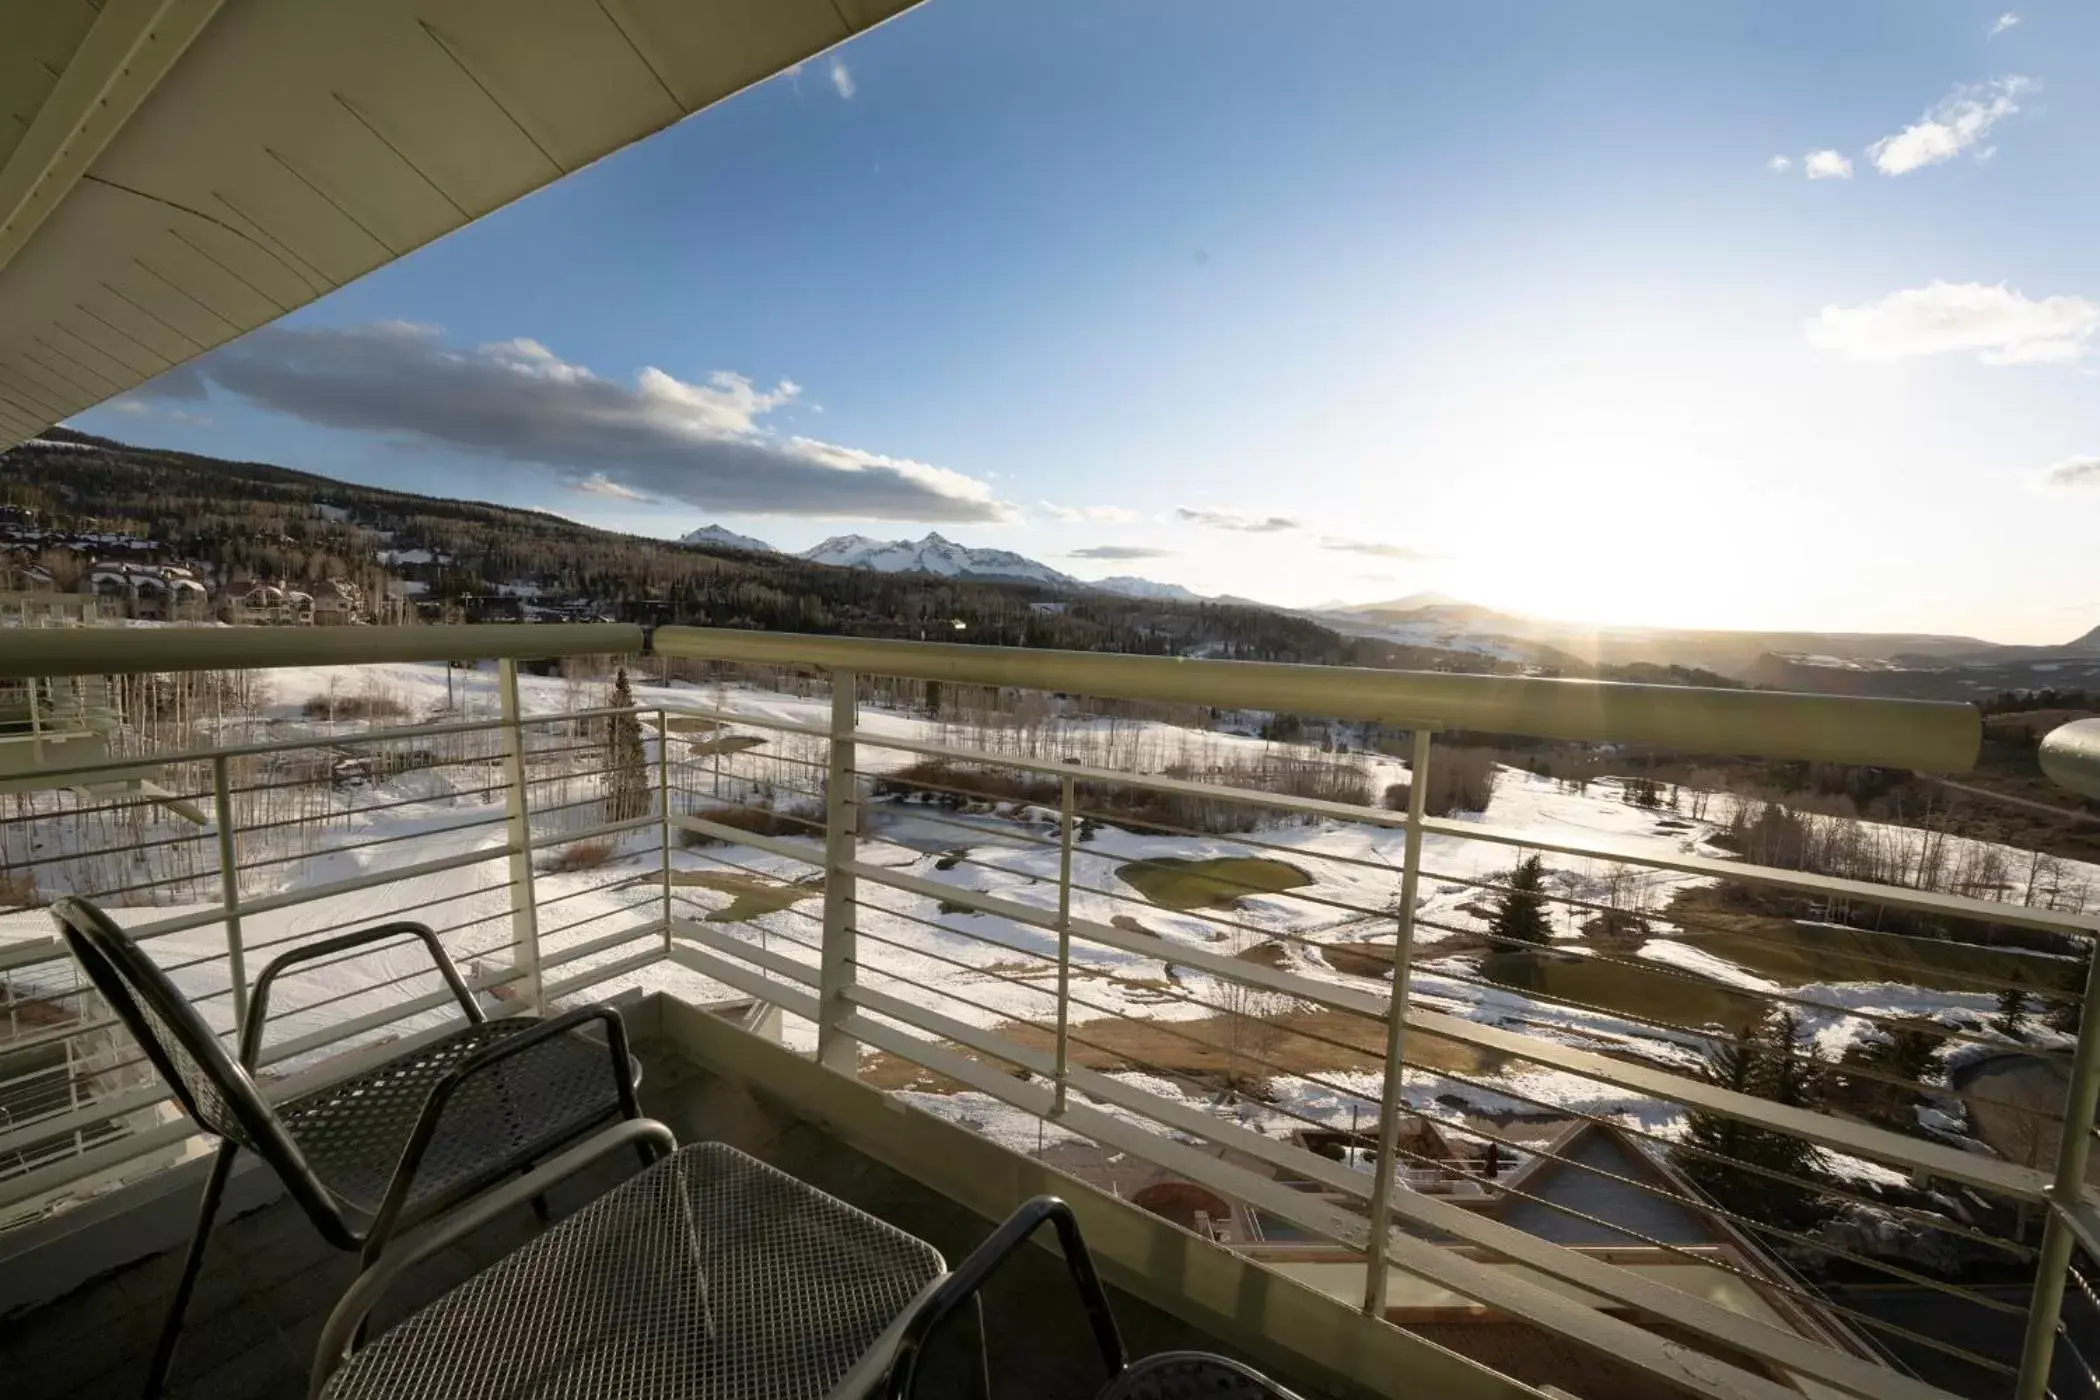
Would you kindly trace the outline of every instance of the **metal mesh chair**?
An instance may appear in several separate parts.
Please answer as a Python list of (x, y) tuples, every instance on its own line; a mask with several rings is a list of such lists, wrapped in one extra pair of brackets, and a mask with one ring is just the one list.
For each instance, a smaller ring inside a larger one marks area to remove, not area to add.
[[(239, 1150), (248, 1149), (268, 1163), (318, 1231), (336, 1248), (358, 1251), (367, 1269), (392, 1235), (435, 1217), (544, 1158), (614, 1116), (640, 1118), (623, 1022), (610, 1006), (591, 1006), (546, 1019), (524, 1016), (489, 1021), (429, 926), (400, 921), (307, 944), (273, 959), (253, 985), (236, 1061), (163, 971), (106, 914), (84, 899), (55, 900), (51, 911), (71, 950), (193, 1121), (221, 1141), (205, 1185), (196, 1227), (145, 1386), (148, 1400), (161, 1394), (224, 1187)], [(467, 1018), (467, 1025), (348, 1078), (272, 1107), (254, 1082), (272, 986), (298, 964), (407, 937), (419, 938)]]
[(1095, 1400), (1297, 1400), (1296, 1396), (1251, 1368), (1221, 1356), (1192, 1351), (1162, 1352), (1130, 1364), (1099, 1392)]
[[(967, 1304), (978, 1307), (980, 1290), (1001, 1265), (1046, 1222), (1057, 1232), (1060, 1250), (1083, 1307), (1108, 1379), (1094, 1400), (1297, 1400), (1296, 1396), (1250, 1368), (1222, 1356), (1192, 1351), (1163, 1352), (1133, 1363), (1128, 1360), (1111, 1306), (1070, 1207), (1058, 1197), (1040, 1196), (1023, 1203), (984, 1243), (916, 1304), (899, 1326), (900, 1339), (882, 1392), (886, 1400), (906, 1400), (914, 1394), (918, 1363), (933, 1332)], [(982, 1394), (991, 1394), (989, 1358), (985, 1358)], [(980, 1345), (988, 1344), (980, 1315), (978, 1329)]]

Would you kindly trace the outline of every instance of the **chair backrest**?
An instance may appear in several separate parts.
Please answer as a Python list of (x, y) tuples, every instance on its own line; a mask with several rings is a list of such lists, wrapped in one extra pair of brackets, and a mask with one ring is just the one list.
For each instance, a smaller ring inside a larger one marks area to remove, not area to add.
[(250, 1149), (266, 1160), (318, 1224), (323, 1216), (340, 1217), (299, 1150), (245, 1068), (234, 1058), (172, 981), (106, 913), (85, 899), (71, 896), (55, 899), (50, 910), (73, 954), (189, 1114), (204, 1130)]

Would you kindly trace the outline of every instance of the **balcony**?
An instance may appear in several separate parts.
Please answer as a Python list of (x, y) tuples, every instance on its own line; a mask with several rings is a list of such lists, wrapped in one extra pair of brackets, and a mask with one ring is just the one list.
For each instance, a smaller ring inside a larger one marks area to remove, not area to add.
[[(1573, 743), (1958, 771), (1974, 759), (1977, 719), (1961, 706), (854, 641), (666, 627), (38, 630), (10, 644), (0, 675), (49, 682), (122, 675), (124, 756), (12, 775), (0, 823), (0, 888), (14, 905), (80, 892), (108, 906), (228, 1037), (262, 963), (303, 941), (401, 916), (436, 927), (492, 1015), (615, 998), (643, 1046), (645, 1105), (687, 1139), (731, 1140), (959, 1255), (1018, 1200), (1049, 1189), (1075, 1202), (1141, 1350), (1186, 1343), (1237, 1352), (1311, 1394), (1385, 1394), (1397, 1383), (1470, 1394), (1941, 1397), (2086, 1393), (2096, 1347), (2087, 1169), (2100, 1037), (2079, 1037), (2097, 915), (2062, 870), (2047, 880), (1970, 841), (1911, 847), (1884, 828), (1871, 865), (1900, 884), (1816, 872), (1789, 842), (1829, 831), (1726, 818), (1624, 770), (1557, 779), (1506, 765), (1487, 815), (1428, 815), (1435, 774), (1481, 768), (1463, 731)], [(0, 1341), (36, 1396), (115, 1391), (148, 1345), (206, 1147), (74, 971), (40, 910), (0, 915)], [(255, 1172), (213, 1261), (177, 1377), (196, 1395), (299, 1395), (315, 1329), (348, 1275)], [(407, 958), (325, 964), (272, 1002), (263, 1076), (282, 1095), (341, 1076), (447, 1024), (444, 988)], [(994, 1359), (1019, 1393), (1087, 1393), (1021, 1280), (991, 1310)], [(429, 1297), (523, 1238), (529, 1217), (478, 1237), (420, 1283)], [(1265, 716), (1331, 719), (1349, 754), (1258, 737)], [(1797, 1061), (1825, 1082), (1813, 1096), (1784, 1087)], [(151, 763), (155, 792), (103, 782)], [(1755, 1040), (1784, 1013), (1801, 1038)], [(622, 665), (635, 703), (607, 704)]]

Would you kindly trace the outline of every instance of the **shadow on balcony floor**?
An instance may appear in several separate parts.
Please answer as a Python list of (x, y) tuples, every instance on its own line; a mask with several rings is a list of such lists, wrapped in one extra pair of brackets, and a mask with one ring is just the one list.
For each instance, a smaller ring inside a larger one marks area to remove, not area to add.
[[(354, 1276), (354, 1258), (327, 1247), (291, 1203), (283, 1200), (220, 1224), (192, 1305), (169, 1394), (217, 1400), (301, 1398), (319, 1332), (328, 1312)], [(644, 1065), (644, 1110), (670, 1124), (680, 1141), (725, 1140), (928, 1241), (955, 1263), (980, 1241), (991, 1226), (947, 1198), (845, 1146), (812, 1125), (713, 1076), (668, 1041), (643, 1041), (636, 1046)], [(180, 1263), (173, 1253), (163, 1253), (102, 1277), (49, 1304), (0, 1320), (0, 1373), (10, 1400), (136, 1395)], [(1015, 1259), (985, 1292), (995, 1395), (1032, 1397), (1091, 1396), (1102, 1380), (1071, 1287), (1055, 1257), (1034, 1251)], [(380, 1326), (453, 1286), (532, 1236), (537, 1225), (523, 1208), (471, 1236), (419, 1269), (377, 1315)], [(1111, 1290), (1127, 1344), (1136, 1356), (1175, 1347), (1233, 1350), (1143, 1302)], [(945, 1397), (975, 1394), (966, 1363), (967, 1334), (941, 1338), (922, 1371), (922, 1394)], [(568, 1183), (549, 1202), (559, 1218), (624, 1177), (629, 1167), (608, 1162), (599, 1179)]]

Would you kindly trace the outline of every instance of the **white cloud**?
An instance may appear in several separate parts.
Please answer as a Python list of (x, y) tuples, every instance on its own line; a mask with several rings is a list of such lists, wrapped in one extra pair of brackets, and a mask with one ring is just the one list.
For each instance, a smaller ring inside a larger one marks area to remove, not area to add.
[(1110, 561), (1129, 561), (1157, 559), (1171, 557), (1174, 552), (1168, 549), (1146, 546), (1103, 545), (1079, 548), (1070, 552), (1070, 557)]
[(1857, 306), (1827, 306), (1805, 325), (1810, 345), (1853, 359), (1880, 362), (1944, 353), (1975, 352), (1985, 364), (2063, 363), (2084, 357), (2100, 321), (2100, 304), (2077, 296), (2053, 296), (2034, 301), (2004, 285), (1936, 283), (1895, 292), (1874, 303)]
[(579, 493), (597, 495), (633, 502), (651, 502), (653, 498), (614, 481), (602, 472), (594, 472), (588, 476), (568, 483), (568, 489)]
[(851, 99), (857, 91), (855, 83), (849, 70), (843, 62), (833, 58), (829, 70), (830, 80), (834, 88), (842, 99)]
[(196, 361), (195, 371), (219, 389), (309, 422), (547, 466), (585, 494), (668, 498), (717, 512), (943, 522), (1003, 522), (1015, 514), (983, 481), (946, 468), (777, 431), (764, 420), (799, 397), (802, 387), (787, 378), (763, 389), (741, 374), (719, 371), (696, 383), (645, 367), (631, 387), (561, 360), (538, 341), (522, 338), (456, 350), (433, 328), (396, 324), (345, 328), (268, 326)]
[(1136, 522), (1140, 518), (1137, 512), (1123, 507), (1110, 505), (1062, 506), (1045, 501), (1041, 503), (1043, 510), (1054, 519), (1067, 523), (1125, 524)]
[(1438, 557), (1431, 553), (1411, 546), (1328, 536), (1320, 540), (1320, 548), (1331, 551), (1346, 552), (1399, 561), (1419, 561)]
[(1803, 157), (1803, 167), (1808, 180), (1849, 179), (1853, 177), (1853, 162), (1839, 151), (1826, 149), (1811, 152)]
[(2051, 467), (2042, 476), (2041, 483), (2045, 489), (2056, 491), (2100, 492), (2100, 456), (2082, 456), (2070, 458)]
[(1958, 87), (1916, 123), (1897, 134), (1876, 142), (1867, 150), (1881, 174), (1896, 176), (1950, 160), (1978, 144), (1998, 122), (2019, 112), (2017, 98), (2039, 86), (2030, 79), (2014, 76), (1984, 84)]
[(1993, 39), (2005, 32), (2021, 24), (2021, 17), (2016, 13), (2008, 11), (2001, 14), (1994, 23), (1988, 32), (1988, 37)]
[(1181, 520), (1208, 528), (1249, 533), (1271, 533), (1295, 530), (1301, 527), (1298, 521), (1279, 516), (1249, 516), (1233, 511), (1182, 506), (1175, 509), (1174, 516)]
[(1791, 157), (1783, 154), (1775, 154), (1769, 158), (1766, 163), (1767, 169), (1775, 173), (1785, 173), (1790, 169), (1793, 163)]

